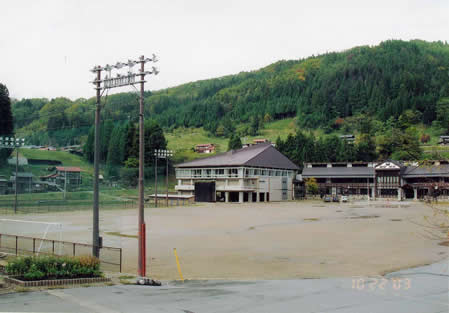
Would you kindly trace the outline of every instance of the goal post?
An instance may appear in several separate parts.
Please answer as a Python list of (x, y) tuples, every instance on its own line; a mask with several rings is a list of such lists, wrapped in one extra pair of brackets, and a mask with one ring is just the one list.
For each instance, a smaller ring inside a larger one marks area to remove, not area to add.
[[(6, 219), (0, 219), (0, 235), (14, 236), (25, 237), (31, 237), (38, 241), (37, 247), (35, 246), (35, 242), (33, 242), (33, 247), (37, 256), (41, 251), (44, 246), (44, 243), (50, 240), (56, 240), (62, 243), (62, 223), (51, 222), (35, 221), (26, 220)], [(59, 254), (61, 254), (62, 245), (59, 242), (58, 246)], [(52, 247), (53, 251), (55, 249)]]

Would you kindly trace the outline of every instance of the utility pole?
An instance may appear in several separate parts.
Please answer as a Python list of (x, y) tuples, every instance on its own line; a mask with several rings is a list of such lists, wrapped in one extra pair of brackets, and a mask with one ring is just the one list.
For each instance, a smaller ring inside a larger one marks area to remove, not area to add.
[[(168, 208), (168, 167), (169, 157), (174, 155), (172, 150), (157, 149), (153, 151), (155, 152), (154, 153), (156, 165), (156, 170), (157, 168), (157, 162), (158, 158), (165, 158), (166, 160), (166, 205)], [(156, 185), (156, 192), (155, 199), (157, 199), (157, 170), (156, 171), (155, 177)], [(157, 206), (157, 200), (156, 201), (156, 208)]]
[(25, 138), (16, 138), (13, 136), (8, 136), (6, 137), (0, 137), (0, 149), (4, 148), (8, 149), (12, 149), (15, 148), (16, 150), (16, 159), (15, 180), (15, 194), (14, 209), (14, 213), (17, 213), (18, 197), (18, 190), (17, 186), (18, 180), (18, 151), (19, 147), (24, 146), (25, 142)]
[(15, 178), (15, 193), (14, 210), (15, 215), (17, 212), (18, 193), (17, 187), (18, 175), (18, 147), (16, 147), (16, 161)]
[(99, 177), (100, 137), (100, 128), (101, 98), (101, 67), (97, 66), (94, 70), (96, 71), (96, 100), (95, 123), (95, 128), (94, 151), (94, 175), (93, 198), (93, 217), (92, 250), (92, 255), (99, 258), (100, 241), (99, 234)]
[(168, 165), (168, 155), (166, 158), (166, 207), (168, 207), (168, 194), (169, 187), (168, 185), (169, 181), (168, 174), (169, 176), (168, 168), (169, 170)]
[[(158, 157), (156, 153), (158, 152), (155, 152), (155, 207), (157, 207), (157, 201), (158, 203), (157, 199), (158, 197), (157, 186), (157, 165)], [(154, 150), (157, 151), (159, 150)]]
[(64, 181), (64, 200), (66, 200), (66, 196), (67, 182), (67, 169), (65, 170)]
[(138, 269), (139, 275), (143, 277), (146, 276), (146, 227), (144, 217), (144, 80), (145, 76), (144, 72), (145, 59), (142, 54), (139, 61), (141, 66), (140, 71), (141, 75), (140, 94), (139, 126), (139, 179), (138, 183), (139, 193), (139, 208), (138, 221), (140, 233), (138, 239), (139, 249), (138, 251), (139, 265)]
[[(101, 91), (103, 91), (118, 87), (131, 86), (137, 90), (134, 84), (140, 84), (139, 115), (139, 192), (138, 219), (138, 232), (139, 236), (138, 245), (138, 274), (143, 278), (146, 274), (146, 242), (144, 212), (144, 97), (144, 91), (145, 75), (153, 74), (157, 76), (158, 70), (153, 66), (151, 71), (145, 71), (144, 64), (148, 62), (158, 62), (156, 57), (153, 53), (152, 58), (146, 58), (142, 55), (137, 61), (129, 60), (126, 63), (118, 62), (114, 65), (98, 66), (94, 67), (91, 71), (96, 74), (96, 79), (92, 82), (95, 86), (97, 98), (96, 104), (95, 125), (95, 141), (94, 164), (94, 193), (93, 216), (93, 255), (99, 257), (99, 249), (102, 245), (102, 241), (99, 235), (99, 152), (99, 135)], [(113, 69), (119, 70), (126, 66), (130, 67), (128, 71), (125, 75), (118, 73), (116, 77), (112, 77), (111, 73)], [(137, 64), (141, 64), (139, 73), (133, 73), (132, 67)], [(101, 79), (101, 71), (109, 72), (104, 79)]]

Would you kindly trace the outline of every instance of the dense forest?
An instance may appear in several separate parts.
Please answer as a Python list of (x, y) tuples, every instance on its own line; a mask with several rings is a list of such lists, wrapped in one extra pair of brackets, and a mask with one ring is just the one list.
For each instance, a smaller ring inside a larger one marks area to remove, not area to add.
[[(339, 129), (345, 132), (364, 133), (362, 121), (369, 118), (371, 136), (384, 135), (377, 144), (377, 156), (396, 153), (399, 158), (401, 149), (397, 143), (391, 143), (388, 134), (402, 135), (403, 145), (416, 144), (418, 135), (411, 128), (418, 124), (437, 129), (440, 134), (449, 133), (449, 44), (440, 42), (388, 40), (372, 47), (368, 46), (356, 47), (345, 51), (328, 53), (299, 60), (280, 61), (259, 70), (186, 84), (145, 94), (146, 117), (156, 122), (165, 130), (181, 127), (202, 127), (213, 135), (229, 137), (236, 132), (236, 125), (247, 125), (243, 130), (239, 127), (239, 136), (256, 135), (264, 122), (296, 116), (299, 130), (322, 129), (327, 134)], [(94, 98), (72, 100), (65, 98), (50, 99), (25, 99), (13, 101), (12, 108), (16, 132), (27, 136), (30, 143), (60, 145), (84, 143), (93, 122), (95, 105)], [(105, 104), (102, 114), (104, 127), (109, 124), (136, 122), (138, 115), (138, 100), (135, 93), (121, 93), (102, 98)]]

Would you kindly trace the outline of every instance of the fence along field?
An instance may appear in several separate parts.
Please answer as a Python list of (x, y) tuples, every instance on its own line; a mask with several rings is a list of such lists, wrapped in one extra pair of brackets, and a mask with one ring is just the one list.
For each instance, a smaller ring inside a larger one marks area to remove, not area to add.
[[(48, 255), (71, 256), (91, 255), (92, 251), (92, 245), (83, 243), (72, 242), (63, 240), (63, 224), (52, 222), (41, 222), (24, 220), (0, 219), (0, 251), (17, 256), (30, 255)], [(108, 246), (103, 246), (100, 250), (100, 256), (101, 266), (103, 270), (116, 271), (122, 272), (122, 249)]]

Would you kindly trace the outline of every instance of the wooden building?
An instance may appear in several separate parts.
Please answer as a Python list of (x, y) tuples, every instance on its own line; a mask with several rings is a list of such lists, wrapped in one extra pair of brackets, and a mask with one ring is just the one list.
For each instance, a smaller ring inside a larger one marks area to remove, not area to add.
[(320, 195), (346, 195), (363, 198), (386, 198), (402, 200), (403, 199), (422, 199), (427, 196), (449, 198), (449, 165), (447, 161), (430, 161), (426, 163), (420, 164), (416, 162), (403, 162), (388, 160), (380, 163), (368, 162), (332, 163), (305, 163), (302, 177), (305, 179), (313, 177), (317, 180)]

